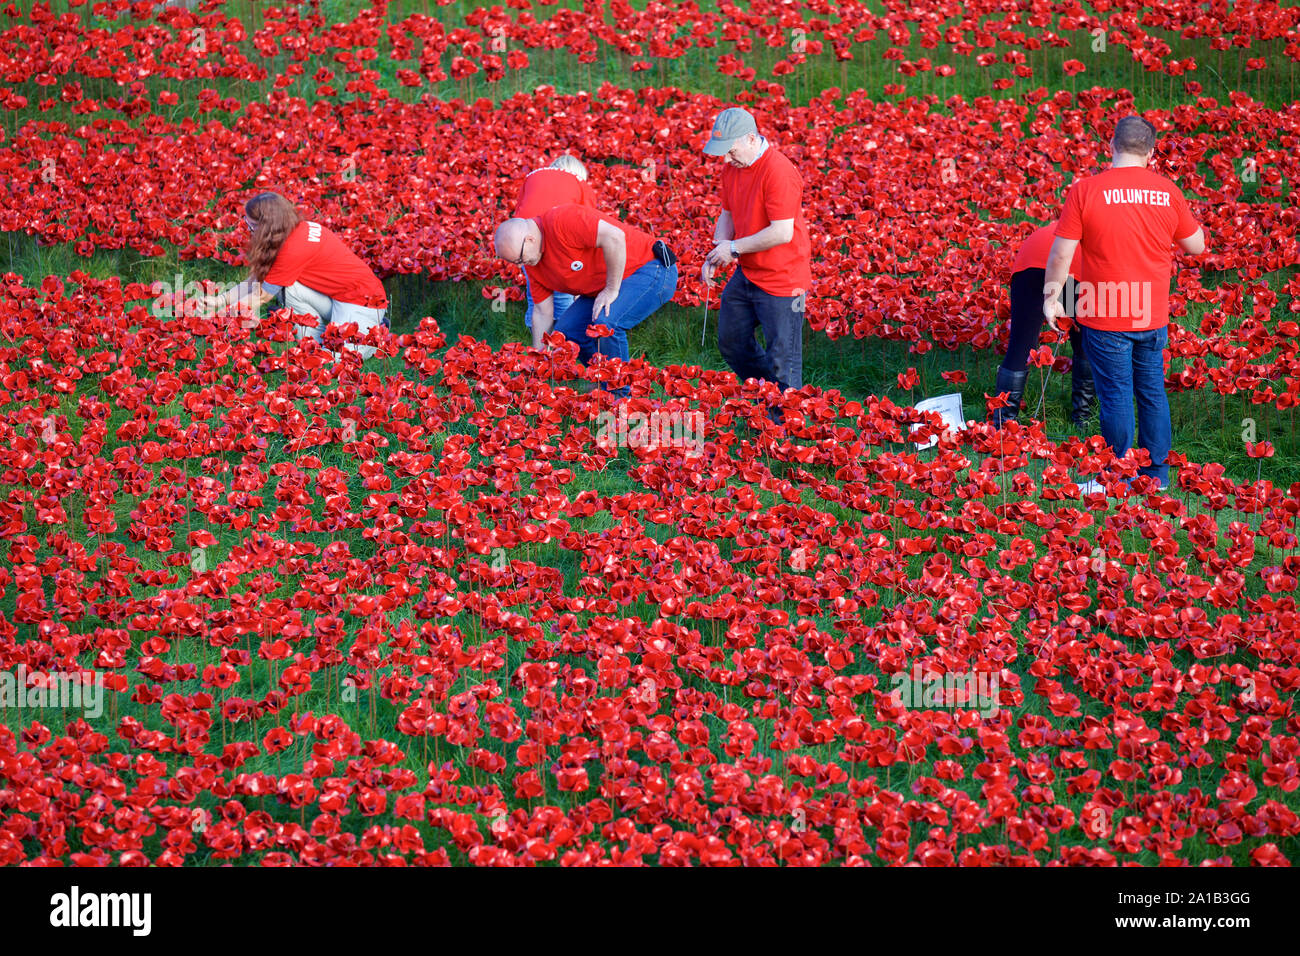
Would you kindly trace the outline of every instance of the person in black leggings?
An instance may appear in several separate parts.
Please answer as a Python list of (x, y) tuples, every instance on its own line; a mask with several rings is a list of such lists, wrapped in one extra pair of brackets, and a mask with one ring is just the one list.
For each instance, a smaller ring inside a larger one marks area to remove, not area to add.
[[(1018, 418), (1028, 375), (1027, 363), (1030, 351), (1037, 345), (1044, 322), (1042, 304), (1046, 259), (1055, 235), (1056, 223), (1037, 229), (1024, 241), (1014, 262), (1010, 288), (1011, 322), (1007, 352), (997, 373), (996, 392), (1008, 394), (1007, 405), (993, 412), (992, 418), (996, 426)], [(1072, 323), (1069, 333), (1073, 355), (1070, 422), (1081, 431), (1086, 428), (1096, 404), (1096, 394), (1090, 366), (1083, 348), (1078, 323)], [(1065, 314), (1072, 318), (1074, 302), (1073, 278), (1066, 282), (1062, 298)], [(1078, 257), (1071, 265), (1071, 273), (1077, 273)]]

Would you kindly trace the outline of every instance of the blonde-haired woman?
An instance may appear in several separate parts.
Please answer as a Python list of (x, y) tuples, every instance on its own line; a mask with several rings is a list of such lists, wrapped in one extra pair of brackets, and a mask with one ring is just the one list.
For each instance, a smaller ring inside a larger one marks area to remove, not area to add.
[[(298, 338), (309, 337), (320, 344), (324, 325), (355, 323), (361, 336), (377, 325), (388, 326), (387, 297), (381, 282), (361, 259), (351, 252), (337, 235), (318, 222), (301, 218), (292, 203), (275, 192), (264, 192), (251, 197), (244, 206), (244, 221), (250, 232), (245, 254), (251, 275), (230, 293), (206, 300), (215, 309), (233, 309), (243, 303), (261, 305), (278, 297), (296, 314), (316, 317), (315, 325), (296, 325)], [(351, 346), (364, 358), (374, 355), (374, 346)]]
[(568, 154), (564, 154), (554, 159), (549, 168), (568, 172), (575, 176), (579, 181), (585, 183), (588, 179), (588, 174), (585, 166), (578, 158)]

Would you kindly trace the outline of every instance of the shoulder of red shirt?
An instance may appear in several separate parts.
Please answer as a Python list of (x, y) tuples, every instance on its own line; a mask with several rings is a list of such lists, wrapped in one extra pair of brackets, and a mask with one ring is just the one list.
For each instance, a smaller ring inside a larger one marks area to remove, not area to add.
[(608, 218), (592, 207), (576, 203), (566, 203), (552, 208), (534, 217), (543, 232), (562, 230), (568, 234), (563, 238), (566, 244), (571, 245), (581, 237), (584, 244), (594, 245), (595, 235), (586, 236), (588, 230), (599, 230), (599, 221)]
[(586, 220), (592, 217), (602, 218), (603, 214), (591, 207), (578, 203), (565, 203), (556, 206), (532, 218), (539, 220), (546, 218), (552, 221), (559, 219), (571, 220), (575, 218)]
[[(298, 222), (286, 237), (282, 245), (287, 244), (292, 241), (296, 241), (306, 234), (309, 224), (314, 220), (300, 219)], [(322, 224), (322, 229), (326, 228)]]
[(772, 156), (772, 165), (778, 169), (783, 170), (787, 170), (798, 174), (798, 170), (791, 159), (774, 145), (770, 144), (759, 161), (771, 154)]
[(1172, 179), (1147, 167), (1135, 166), (1124, 166), (1122, 167), (1111, 167), (1081, 179), (1073, 185), (1086, 185), (1090, 188), (1101, 187), (1108, 188), (1107, 183), (1111, 180), (1119, 178), (1129, 178), (1134, 176), (1148, 180), (1153, 184), (1177, 193), (1181, 195), (1181, 191)]
[(279, 273), (282, 269), (297, 265), (297, 257), (303, 253), (306, 244), (305, 237), (311, 220), (301, 219), (281, 243), (276, 253), (276, 257), (267, 273), (268, 280), (273, 274)]

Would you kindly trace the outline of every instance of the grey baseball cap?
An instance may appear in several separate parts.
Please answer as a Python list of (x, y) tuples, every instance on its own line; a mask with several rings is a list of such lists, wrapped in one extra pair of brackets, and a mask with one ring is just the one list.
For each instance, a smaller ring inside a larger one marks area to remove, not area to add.
[(750, 133), (757, 133), (757, 125), (752, 115), (742, 108), (734, 107), (722, 111), (717, 118), (713, 127), (710, 139), (703, 148), (705, 155), (720, 156), (726, 154), (738, 139)]

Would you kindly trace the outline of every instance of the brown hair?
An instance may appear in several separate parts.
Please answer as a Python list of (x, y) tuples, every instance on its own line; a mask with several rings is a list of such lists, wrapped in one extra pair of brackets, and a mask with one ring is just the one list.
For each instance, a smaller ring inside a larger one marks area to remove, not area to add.
[(1142, 156), (1153, 150), (1156, 140), (1156, 131), (1154, 125), (1142, 117), (1132, 115), (1119, 119), (1112, 142), (1114, 151), (1138, 156)]
[(254, 221), (245, 256), (253, 277), (259, 281), (263, 281), (271, 268), (284, 241), (299, 222), (300, 218), (293, 204), (277, 193), (263, 192), (252, 197), (244, 204), (245, 214)]

